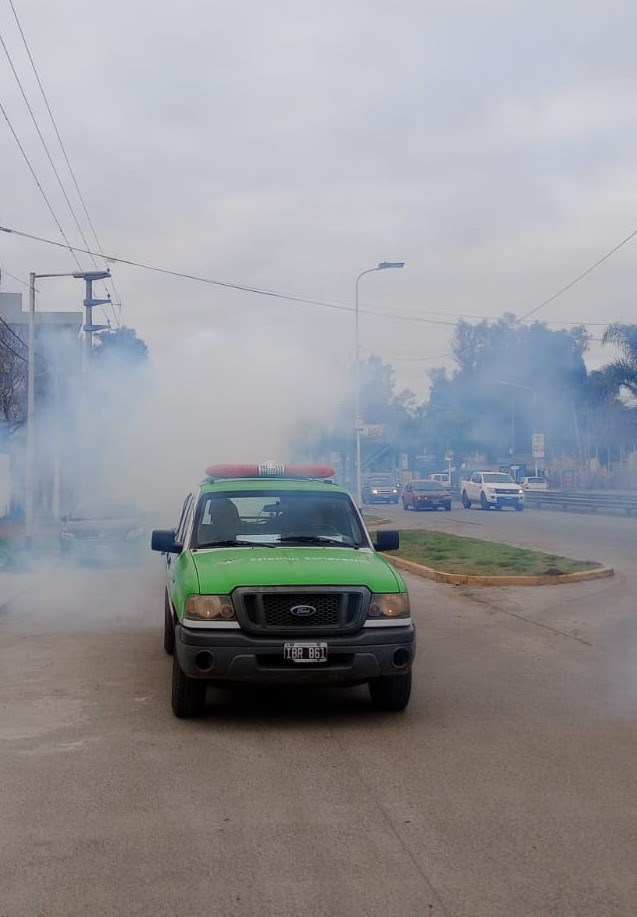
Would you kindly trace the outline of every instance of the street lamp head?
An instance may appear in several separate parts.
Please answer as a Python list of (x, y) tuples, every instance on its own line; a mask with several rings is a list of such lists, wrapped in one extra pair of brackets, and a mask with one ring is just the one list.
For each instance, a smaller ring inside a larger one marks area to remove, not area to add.
[(403, 268), (405, 263), (406, 262), (390, 262), (384, 261), (379, 263), (377, 268), (378, 270)]
[(109, 278), (111, 275), (109, 270), (104, 271), (99, 271), (77, 272), (70, 275), (77, 279), (83, 279), (89, 281), (96, 281)]

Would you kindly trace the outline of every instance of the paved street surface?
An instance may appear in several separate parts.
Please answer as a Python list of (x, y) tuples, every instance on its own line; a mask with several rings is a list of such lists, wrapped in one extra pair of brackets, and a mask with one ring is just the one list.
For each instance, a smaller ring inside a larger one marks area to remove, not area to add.
[(518, 539), (541, 540), (539, 521), (568, 554), (571, 543), (608, 548), (600, 559), (623, 564), (614, 580), (539, 589), (467, 589), (408, 577), (420, 639), (412, 704), (403, 715), (373, 713), (364, 687), (342, 691), (211, 691), (207, 718), (189, 723), (174, 719), (169, 709), (170, 661), (161, 650), (162, 596), (158, 563), (145, 570), (81, 570), (52, 573), (6, 606), (0, 615), (0, 809), (0, 916), (7, 917), (162, 917), (172, 915), (379, 917), (432, 914), (477, 917), (634, 917), (637, 907), (637, 686), (634, 581), (622, 540), (637, 529), (633, 520), (605, 520), (602, 534), (584, 530), (589, 521), (569, 514), (453, 513), (400, 515), (426, 523), (507, 527)]
[(416, 512), (403, 510), (402, 505), (377, 505), (365, 508), (365, 512), (392, 520), (391, 528), (424, 528), (448, 532), (462, 536), (505, 542), (579, 558), (597, 560), (626, 569), (637, 567), (637, 519), (626, 517), (541, 510), (527, 507), (522, 514), (510, 509), (482, 511), (478, 506), (465, 511), (459, 502), (454, 500), (451, 512), (437, 511)]

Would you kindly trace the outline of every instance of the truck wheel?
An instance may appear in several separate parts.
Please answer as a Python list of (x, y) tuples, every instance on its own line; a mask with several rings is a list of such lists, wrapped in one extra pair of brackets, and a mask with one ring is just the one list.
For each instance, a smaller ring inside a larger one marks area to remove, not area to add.
[(167, 593), (165, 593), (164, 633), (164, 649), (167, 655), (173, 655), (175, 642), (174, 624), (170, 604)]
[(487, 500), (483, 492), (481, 492), (480, 497), (480, 501), (481, 509), (483, 510), (487, 510), (489, 509), (489, 505)]
[(410, 698), (412, 679), (411, 671), (405, 673), (374, 678), (369, 681), (369, 689), (372, 704), (376, 709), (390, 711), (400, 711), (406, 708)]
[(176, 653), (173, 653), (173, 662), (171, 705), (176, 718), (188, 718), (200, 716), (204, 712), (205, 704), (206, 684), (205, 680), (194, 679), (186, 675), (181, 668)]
[(450, 501), (444, 504), (444, 510), (447, 511), (451, 511), (451, 503)]
[(406, 511), (407, 511), (409, 507), (408, 506), (404, 500), (403, 503), (403, 510)]
[(520, 512), (522, 512), (524, 509), (524, 504), (520, 503), (516, 503), (515, 506), (515, 511)]
[(468, 497), (466, 491), (463, 491), (461, 496), (461, 500), (462, 506), (466, 509), (470, 509), (471, 506), (471, 502)]

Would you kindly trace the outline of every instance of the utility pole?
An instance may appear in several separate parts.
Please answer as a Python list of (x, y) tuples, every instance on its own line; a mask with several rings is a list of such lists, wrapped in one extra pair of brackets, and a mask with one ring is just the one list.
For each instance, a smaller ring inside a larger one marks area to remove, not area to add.
[(86, 365), (88, 365), (88, 357), (92, 344), (92, 332), (104, 329), (109, 326), (92, 324), (92, 307), (110, 302), (110, 298), (103, 300), (92, 299), (92, 282), (110, 277), (110, 271), (95, 271), (93, 272), (59, 273), (30, 273), (29, 294), (28, 354), (26, 439), (25, 454), (25, 500), (24, 504), (25, 544), (28, 548), (32, 545), (35, 502), (34, 498), (35, 486), (35, 351), (36, 295), (35, 280), (43, 278), (70, 277), (86, 280), (86, 297), (84, 301), (86, 312), (86, 320), (83, 329), (86, 335), (83, 353), (86, 357)]
[(95, 331), (106, 330), (109, 325), (93, 325), (93, 308), (102, 305), (110, 303), (110, 295), (105, 299), (97, 299), (93, 297), (93, 282), (110, 277), (110, 271), (95, 271), (93, 272), (79, 272), (72, 275), (77, 279), (84, 279), (86, 284), (85, 298), (83, 304), (85, 308), (85, 322), (83, 328), (84, 333), (83, 348), (83, 374), (87, 372), (92, 349), (92, 335)]
[(35, 287), (36, 273), (30, 272), (29, 293), (28, 355), (27, 394), (26, 446), (25, 465), (25, 505), (24, 509), (25, 531), (25, 543), (27, 547), (31, 548), (33, 529), (34, 499), (34, 451), (35, 447), (34, 436), (35, 366)]

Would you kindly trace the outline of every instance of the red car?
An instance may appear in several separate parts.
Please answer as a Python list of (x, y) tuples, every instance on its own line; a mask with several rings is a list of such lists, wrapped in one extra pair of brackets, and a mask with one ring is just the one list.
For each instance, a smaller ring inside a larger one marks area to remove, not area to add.
[(451, 496), (449, 490), (439, 482), (415, 480), (405, 485), (402, 496), (403, 509), (407, 510), (411, 508), (415, 510), (435, 509), (442, 508), (446, 511), (451, 511)]

